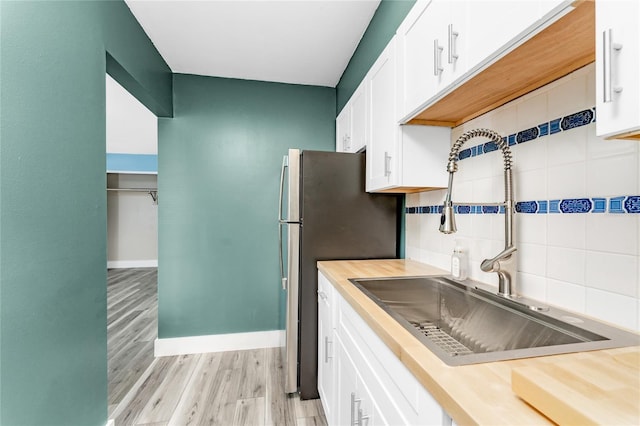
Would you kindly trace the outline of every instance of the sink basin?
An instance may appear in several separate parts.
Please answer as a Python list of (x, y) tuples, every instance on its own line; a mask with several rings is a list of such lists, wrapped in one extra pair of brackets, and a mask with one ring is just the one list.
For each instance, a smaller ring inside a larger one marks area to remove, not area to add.
[(461, 365), (628, 346), (640, 345), (640, 336), (576, 314), (556, 308), (539, 305), (536, 301), (524, 298), (506, 298), (479, 288), (480, 284), (470, 280), (456, 281), (446, 276), (369, 278), (349, 280), (354, 284), (448, 365)]

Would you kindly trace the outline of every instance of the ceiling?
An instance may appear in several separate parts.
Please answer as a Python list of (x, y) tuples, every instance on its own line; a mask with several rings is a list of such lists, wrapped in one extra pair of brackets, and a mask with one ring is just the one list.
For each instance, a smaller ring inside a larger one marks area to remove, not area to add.
[(125, 0), (130, 9), (173, 72), (211, 76), (334, 87), (338, 82), (381, 0), (279, 0), (193, 1)]

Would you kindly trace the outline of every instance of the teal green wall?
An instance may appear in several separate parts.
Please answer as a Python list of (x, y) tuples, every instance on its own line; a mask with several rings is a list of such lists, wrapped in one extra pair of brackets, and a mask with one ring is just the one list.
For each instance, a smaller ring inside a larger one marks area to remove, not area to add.
[(288, 148), (335, 150), (335, 89), (184, 75), (174, 75), (174, 119), (159, 119), (159, 189), (161, 196), (159, 215), (159, 338), (283, 329), (284, 307), (279, 275), (277, 210), (280, 167)]
[[(162, 115), (171, 115), (171, 73), (123, 2), (22, 2), (0, 1), (0, 278), (0, 424), (5, 425), (104, 425), (107, 420), (106, 291), (105, 69), (109, 66), (120, 81), (154, 111)], [(110, 51), (111, 59), (108, 65), (105, 51)]]
[(392, 38), (400, 24), (414, 4), (416, 0), (382, 0), (350, 61), (337, 86), (337, 112), (340, 112), (385, 47)]

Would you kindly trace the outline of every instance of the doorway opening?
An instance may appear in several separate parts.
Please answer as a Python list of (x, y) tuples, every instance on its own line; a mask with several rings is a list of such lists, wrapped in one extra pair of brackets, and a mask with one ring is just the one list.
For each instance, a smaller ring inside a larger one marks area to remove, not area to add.
[(107, 246), (107, 330), (108, 398), (109, 418), (113, 418), (120, 404), (126, 403), (127, 397), (154, 361), (154, 343), (157, 337), (158, 314), (157, 310), (158, 222), (157, 149), (157, 117), (106, 73), (106, 118)]

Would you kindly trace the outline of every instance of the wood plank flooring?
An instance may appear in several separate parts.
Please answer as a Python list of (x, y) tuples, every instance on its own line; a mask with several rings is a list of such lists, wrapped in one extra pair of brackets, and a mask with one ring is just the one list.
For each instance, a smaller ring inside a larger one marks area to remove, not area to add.
[(154, 342), (157, 337), (157, 268), (133, 268), (129, 269), (108, 269), (107, 295), (108, 406), (110, 414), (144, 373), (154, 360), (153, 351)]
[[(112, 317), (112, 310), (108, 311), (109, 326), (116, 332), (113, 339), (109, 332), (109, 418), (114, 420), (116, 426), (187, 425), (261, 425), (269, 426), (327, 425), (320, 400), (301, 401), (297, 395), (291, 396), (284, 393), (284, 373), (281, 356), (281, 348), (274, 348), (153, 358), (153, 342), (157, 334), (157, 297), (155, 291), (157, 274), (155, 269), (109, 270), (109, 304), (119, 316)], [(115, 287), (117, 283), (128, 284)], [(111, 299), (111, 285), (114, 295)], [(148, 362), (148, 368), (141, 367)]]
[(143, 426), (156, 425), (263, 425), (267, 426), (284, 425), (327, 425), (320, 400), (301, 401), (298, 396), (289, 396), (284, 393), (284, 377), (279, 347), (253, 350), (210, 353), (157, 358), (120, 406), (115, 409), (112, 416), (116, 426), (127, 425)]

